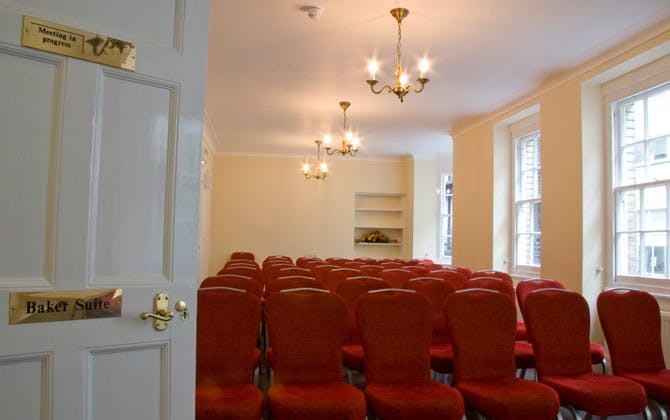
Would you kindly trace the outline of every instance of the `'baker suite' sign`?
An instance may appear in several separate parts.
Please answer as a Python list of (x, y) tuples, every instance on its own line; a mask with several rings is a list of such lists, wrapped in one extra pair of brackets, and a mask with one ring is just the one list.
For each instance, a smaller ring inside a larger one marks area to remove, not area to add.
[(122, 311), (122, 289), (93, 289), (89, 290), (61, 291), (10, 293), (10, 309), (9, 324), (74, 320), (96, 318), (119, 317)]

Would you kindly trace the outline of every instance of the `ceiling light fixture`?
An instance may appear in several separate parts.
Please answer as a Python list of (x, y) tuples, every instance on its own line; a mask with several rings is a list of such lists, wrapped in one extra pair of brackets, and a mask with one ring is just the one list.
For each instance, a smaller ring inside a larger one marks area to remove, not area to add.
[(370, 72), (370, 79), (366, 81), (370, 86), (372, 92), (378, 94), (386, 90), (390, 93), (394, 93), (399, 98), (401, 102), (404, 102), (404, 97), (411, 89), (418, 93), (422, 92), (429, 79), (424, 76), (429, 67), (429, 63), (427, 58), (422, 58), (419, 63), (420, 76), (415, 80), (421, 85), (418, 89), (409, 82), (409, 77), (403, 70), (401, 59), (401, 41), (402, 37), (401, 28), (401, 21), (409, 14), (409, 10), (405, 8), (393, 8), (390, 12), (393, 17), (397, 20), (398, 26), (397, 55), (397, 64), (395, 72), (395, 86), (385, 85), (378, 90), (375, 90), (375, 86), (378, 82), (376, 79), (376, 73), (378, 69), (378, 62), (373, 58), (368, 65), (368, 69)]
[(328, 155), (333, 155), (334, 153), (338, 153), (344, 156), (348, 155), (355, 156), (358, 150), (360, 143), (359, 138), (350, 131), (347, 130), (347, 122), (346, 111), (351, 106), (350, 102), (342, 101), (339, 104), (343, 111), (343, 137), (341, 141), (341, 146), (338, 148), (332, 148), (332, 138), (329, 134), (325, 135), (323, 140), (325, 149)]
[(320, 150), (322, 142), (321, 140), (314, 140), (317, 145), (317, 159), (313, 169), (309, 162), (308, 158), (303, 166), (303, 174), (306, 179), (312, 179), (321, 180), (325, 179), (327, 175), (328, 169), (325, 159), (321, 160), (320, 155)]

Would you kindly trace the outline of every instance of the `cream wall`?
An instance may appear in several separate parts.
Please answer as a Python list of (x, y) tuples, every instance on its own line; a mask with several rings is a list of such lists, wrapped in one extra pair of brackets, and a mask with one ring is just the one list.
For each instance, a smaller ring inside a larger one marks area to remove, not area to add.
[[(376, 252), (371, 246), (363, 251), (357, 250), (353, 246), (354, 192), (408, 193), (408, 170), (412, 161), (376, 161), (359, 159), (331, 159), (329, 177), (325, 181), (305, 180), (301, 172), (302, 161), (298, 158), (218, 155), (214, 157), (212, 204), (210, 272), (214, 272), (228, 260), (232, 251), (247, 250), (255, 253), (259, 262), (268, 255), (285, 254), (294, 258), (302, 255), (335, 256), (351, 257)], [(387, 252), (396, 252), (398, 256), (406, 258), (411, 256), (411, 246), (406, 243), (400, 250)], [(412, 224), (405, 222), (405, 237), (411, 237)]]
[(425, 160), (415, 159), (413, 162), (413, 183), (414, 187), (413, 202), (413, 256), (420, 258), (424, 258), (437, 259), (437, 235), (439, 228), (439, 207), (440, 171), (437, 160)]
[(454, 263), (477, 268), (484, 266), (501, 267), (500, 259), (509, 254), (510, 228), (505, 229), (512, 221), (502, 213), (492, 210), (498, 206), (510, 206), (511, 194), (510, 183), (512, 171), (510, 152), (501, 149), (510, 143), (504, 141), (509, 121), (532, 107), (539, 107), (542, 138), (542, 258), (541, 277), (559, 280), (571, 289), (583, 293), (589, 302), (594, 320), (595, 298), (605, 285), (611, 282), (611, 266), (606, 247), (608, 213), (606, 176), (608, 149), (604, 126), (602, 93), (599, 85), (637, 66), (641, 66), (667, 53), (670, 42), (670, 25), (666, 22), (601, 57), (596, 58), (562, 79), (542, 87), (535, 93), (491, 115), (459, 128), (454, 136)]

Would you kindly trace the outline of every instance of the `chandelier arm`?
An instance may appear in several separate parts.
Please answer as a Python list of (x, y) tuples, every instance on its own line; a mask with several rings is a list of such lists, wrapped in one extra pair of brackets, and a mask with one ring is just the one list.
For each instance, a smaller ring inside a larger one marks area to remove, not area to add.
[(411, 86), (415, 93), (421, 93), (424, 89), (426, 83), (429, 82), (429, 79), (425, 78), (417, 78), (417, 80), (420, 84), (422, 86), (418, 89), (412, 85)]
[(376, 94), (380, 94), (381, 93), (385, 91), (383, 90), (388, 90), (389, 92), (393, 92), (393, 88), (391, 86), (387, 85), (382, 86), (378, 91), (374, 89), (374, 85), (378, 82), (375, 79), (374, 83), (370, 83), (370, 81), (367, 82), (370, 84), (371, 91)]

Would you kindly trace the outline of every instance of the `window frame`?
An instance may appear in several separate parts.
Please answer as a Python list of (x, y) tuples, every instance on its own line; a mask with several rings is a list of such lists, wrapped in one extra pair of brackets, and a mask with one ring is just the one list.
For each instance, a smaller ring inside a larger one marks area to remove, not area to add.
[[(453, 252), (453, 182), (453, 178), (451, 173), (444, 172), (440, 174), (440, 205), (438, 239), (438, 261), (448, 264), (452, 264)], [(452, 255), (445, 255), (445, 240), (450, 236), (451, 236)], [(445, 226), (445, 219), (451, 223), (451, 235), (444, 236)], [(448, 184), (451, 184), (451, 193), (447, 195), (446, 188)], [(448, 204), (445, 210), (445, 204), (447, 201), (447, 197), (451, 197), (450, 206)]]
[[(643, 139), (622, 146), (620, 137), (625, 120), (620, 118), (621, 112), (626, 103), (648, 97), (658, 91), (670, 89), (670, 61), (666, 60), (666, 70), (660, 72), (661, 76), (665, 73), (665, 79), (659, 83), (659, 77), (649, 78), (649, 72), (654, 72), (658, 76), (658, 62), (639, 69), (620, 77), (628, 83), (617, 80), (604, 86), (604, 103), (610, 131), (607, 133), (606, 140), (610, 154), (610, 165), (607, 179), (609, 184), (607, 189), (609, 197), (608, 244), (611, 275), (609, 281), (615, 285), (638, 288), (665, 294), (670, 293), (670, 270), (668, 266), (670, 259), (669, 251), (670, 247), (670, 178), (621, 185), (622, 170), (619, 166), (620, 154), (624, 147), (631, 147), (635, 144), (642, 144), (645, 158), (645, 170), (648, 170), (649, 164), (647, 149), (648, 144), (658, 138), (647, 138), (648, 116), (645, 99), (644, 123), (645, 135)], [(644, 192), (647, 188), (664, 186), (666, 191), (665, 229), (645, 229), (642, 214), (644, 210)], [(652, 233), (666, 233), (665, 254), (665, 274), (661, 276), (646, 275), (645, 270), (647, 248), (644, 241), (645, 235)], [(638, 235), (638, 275), (618, 274), (619, 266), (617, 243), (620, 235), (633, 234)], [(621, 192), (638, 191), (637, 229), (630, 230), (618, 229), (617, 219), (619, 206), (618, 199)], [(650, 79), (646, 85), (640, 83), (646, 79)]]
[(519, 141), (531, 137), (536, 137), (540, 145), (538, 160), (539, 166), (535, 167), (535, 170), (539, 169), (541, 174), (542, 162), (542, 138), (540, 124), (540, 113), (535, 113), (510, 125), (509, 129), (512, 161), (511, 184), (510, 243), (509, 251), (512, 270), (513, 274), (518, 275), (535, 277), (540, 275), (541, 267), (541, 246), (540, 247), (540, 265), (523, 265), (517, 264), (517, 249), (518, 239), (520, 235), (539, 235), (541, 245), (542, 235), (541, 225), (539, 232), (529, 232), (519, 233), (517, 227), (518, 208), (520, 204), (536, 203), (540, 203), (540, 222), (541, 218), (542, 188), (541, 183), (542, 178), (540, 174), (540, 180), (539, 197), (518, 199), (521, 181), (519, 169), (520, 159), (520, 154)]

